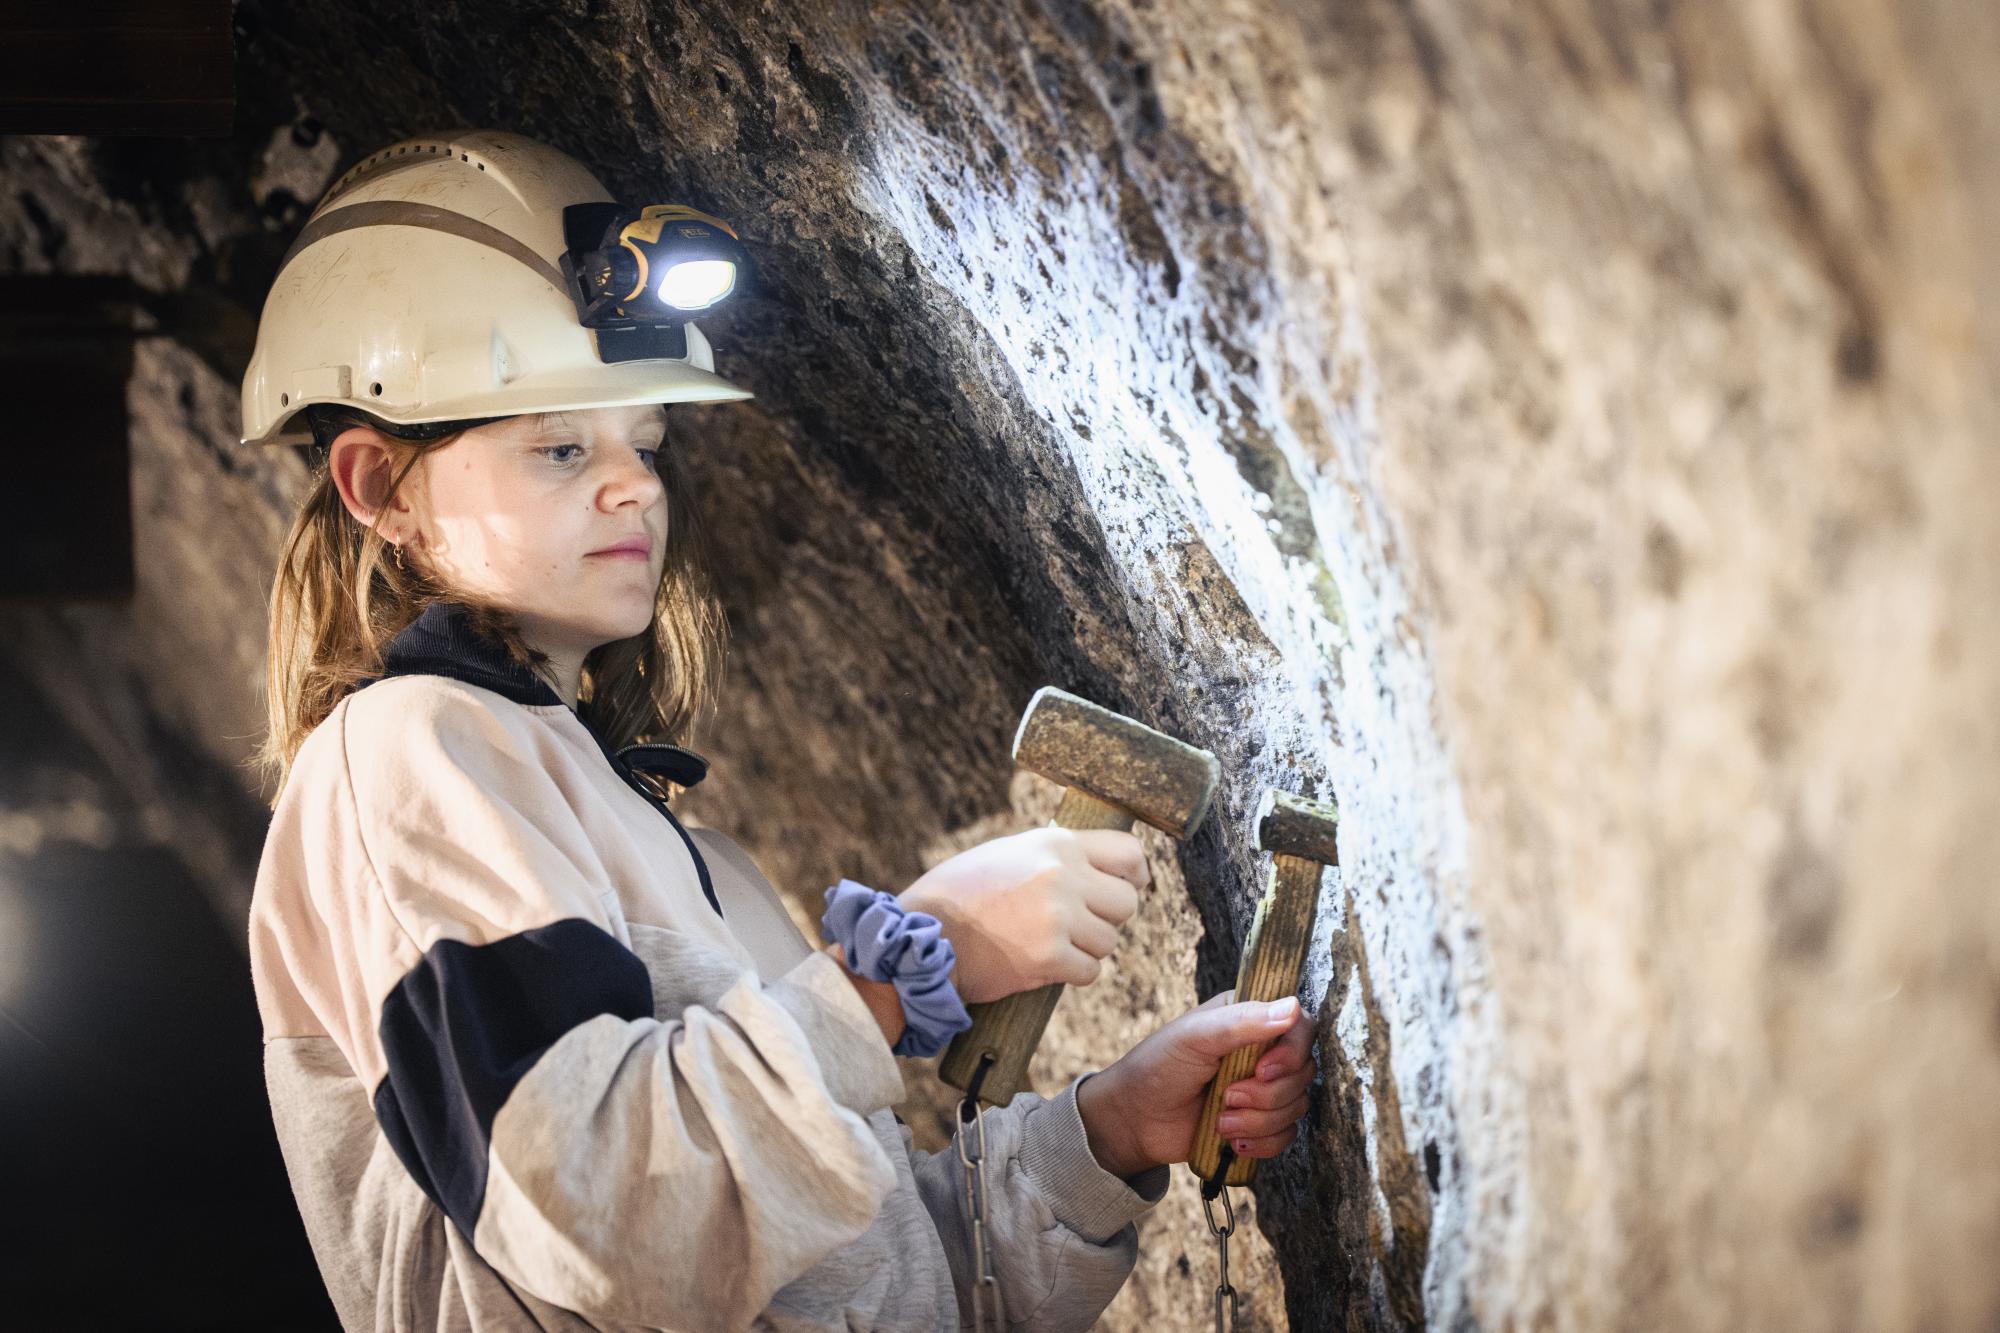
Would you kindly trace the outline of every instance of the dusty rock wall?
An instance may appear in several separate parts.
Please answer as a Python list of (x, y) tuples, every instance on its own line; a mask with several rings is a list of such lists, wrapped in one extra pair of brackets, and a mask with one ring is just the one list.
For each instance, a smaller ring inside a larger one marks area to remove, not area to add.
[[(233, 452), (234, 390), (275, 258), (334, 168), (403, 134), (467, 123), (531, 132), (586, 158), (620, 194), (684, 198), (739, 223), (761, 268), (758, 294), (712, 330), (721, 370), (758, 391), (753, 403), (675, 410), (674, 433), (693, 457), (736, 636), (729, 698), (700, 743), (717, 767), (685, 808), (741, 838), (802, 906), (839, 873), (894, 886), (957, 846), (1046, 816), (1050, 792), (1007, 771), (1006, 738), (1032, 689), (1053, 681), (1216, 750), (1228, 776), (1210, 823), (1185, 846), (1154, 838), (1156, 886), (1106, 979), (1067, 998), (1036, 1068), (1047, 1087), (1229, 982), (1260, 877), (1246, 822), (1263, 784), (1337, 797), (1344, 839), (1304, 986), (1324, 1071), (1305, 1140), (1263, 1172), (1243, 1263), (1256, 1327), (1990, 1328), (2000, 1316), (2000, 1113), (2000, 842), (1992, 815), (2000, 750), (1999, 302), (2000, 123), (1984, 85), (2000, 44), (1990, 6), (1886, 3), (1195, 4), (308, 4), (239, 6), (240, 130), (235, 142), (0, 141), (0, 271), (124, 271), (158, 297), (167, 336), (141, 342), (133, 391), (142, 588), (134, 607), (7, 611), (8, 645), (51, 707), (102, 722), (104, 747), (164, 731), (228, 773), (254, 727), (263, 583), (297, 460)], [(1189, 1180), (1177, 1179), (1106, 1327), (1199, 1327), (1214, 1264)], [(226, 914), (248, 893), (242, 816), (173, 782), (187, 758), (128, 765)], [(915, 1068), (911, 1109), (936, 1100)]]

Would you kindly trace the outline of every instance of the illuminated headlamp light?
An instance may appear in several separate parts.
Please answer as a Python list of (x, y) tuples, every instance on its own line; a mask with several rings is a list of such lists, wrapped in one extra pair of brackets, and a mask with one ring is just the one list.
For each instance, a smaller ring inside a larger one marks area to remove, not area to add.
[(566, 251), (559, 264), (582, 325), (596, 331), (600, 358), (607, 362), (687, 356), (684, 321), (723, 302), (735, 292), (749, 267), (748, 256), (732, 228), (720, 219), (679, 204), (649, 205), (636, 210), (616, 203), (573, 204), (564, 209)]

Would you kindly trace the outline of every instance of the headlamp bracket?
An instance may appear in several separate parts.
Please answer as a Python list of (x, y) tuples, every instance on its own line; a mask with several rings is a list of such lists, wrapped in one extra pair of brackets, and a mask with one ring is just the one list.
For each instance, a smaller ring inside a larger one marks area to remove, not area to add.
[(581, 324), (595, 333), (599, 358), (607, 363), (644, 359), (683, 359), (688, 355), (684, 325), (694, 312), (667, 307), (651, 293), (649, 251), (662, 244), (669, 227), (673, 233), (669, 243), (679, 252), (727, 257), (743, 272), (748, 262), (734, 231), (722, 220), (683, 205), (632, 206), (607, 201), (567, 205), (563, 212), (565, 251), (558, 264)]

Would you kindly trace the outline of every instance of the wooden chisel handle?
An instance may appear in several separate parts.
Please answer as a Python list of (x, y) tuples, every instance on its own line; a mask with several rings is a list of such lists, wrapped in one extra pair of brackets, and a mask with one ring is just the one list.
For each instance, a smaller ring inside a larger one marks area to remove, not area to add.
[[(1296, 994), (1301, 969), (1315, 921), (1324, 863), (1279, 853), (1273, 857), (1269, 883), (1259, 903), (1243, 949), (1234, 1001), (1276, 1001)], [(1224, 1142), (1214, 1129), (1228, 1085), (1251, 1075), (1270, 1042), (1249, 1044), (1227, 1055), (1208, 1091), (1192, 1142), (1189, 1165), (1200, 1179), (1206, 1182), (1218, 1167)], [(1258, 1159), (1233, 1159), (1224, 1182), (1229, 1185), (1249, 1184)]]
[[(1027, 1067), (1066, 986), (1059, 982), (987, 1002), (966, 1005), (974, 1025), (954, 1038), (939, 1065), (939, 1075), (946, 1083), (969, 1091), (985, 1054), (993, 1059), (978, 1089), (980, 1102), (1003, 1107), (1019, 1091), (1028, 1087)], [(1051, 824), (1060, 828), (1132, 830), (1135, 820), (1131, 813), (1071, 787), (1065, 791)]]

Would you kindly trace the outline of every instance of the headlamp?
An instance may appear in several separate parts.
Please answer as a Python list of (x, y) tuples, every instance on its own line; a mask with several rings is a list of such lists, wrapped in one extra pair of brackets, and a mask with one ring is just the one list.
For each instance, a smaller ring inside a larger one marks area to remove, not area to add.
[(559, 262), (581, 324), (596, 331), (599, 357), (606, 362), (687, 356), (684, 323), (696, 313), (714, 308), (733, 294), (749, 267), (748, 256), (732, 228), (720, 219), (681, 204), (649, 205), (635, 209), (614, 202), (567, 205), (563, 214), (567, 250)]

